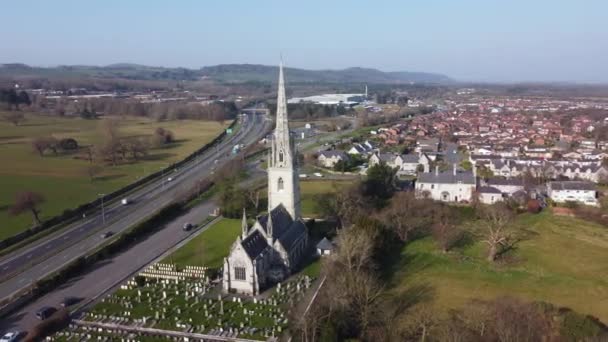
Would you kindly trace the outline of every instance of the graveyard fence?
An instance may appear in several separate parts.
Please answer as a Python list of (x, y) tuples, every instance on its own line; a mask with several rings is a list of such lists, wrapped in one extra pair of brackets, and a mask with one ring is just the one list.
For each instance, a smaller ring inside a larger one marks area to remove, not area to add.
[[(79, 320), (73, 320), (72, 324), (84, 327), (88, 327), (113, 331), (123, 331), (126, 333), (133, 333), (151, 336), (162, 336), (180, 338), (197, 341), (214, 342), (218, 341), (221, 342), (259, 342), (259, 340), (254, 340), (241, 338), (220, 336), (196, 333), (177, 331), (165, 330), (143, 327), (122, 325), (111, 323), (92, 322)], [(276, 338), (269, 338), (269, 341), (276, 341)]]

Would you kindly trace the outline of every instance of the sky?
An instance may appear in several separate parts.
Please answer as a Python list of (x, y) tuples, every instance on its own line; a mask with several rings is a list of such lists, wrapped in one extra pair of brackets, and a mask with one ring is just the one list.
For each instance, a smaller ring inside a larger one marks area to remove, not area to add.
[(385, 71), (416, 71), (441, 73), (460, 81), (503, 82), (553, 82), (608, 83), (608, 0), (393, 0), (308, 0), (304, 1), (238, 0), (119, 0), (13, 0), (3, 3), (0, 19), (0, 63), (23, 63), (40, 66), (69, 65), (105, 65), (115, 63), (134, 63), (147, 65), (198, 68), (203, 66), (230, 63), (277, 64), (282, 54), (286, 66), (310, 69), (338, 69), (357, 66), (375, 68)]

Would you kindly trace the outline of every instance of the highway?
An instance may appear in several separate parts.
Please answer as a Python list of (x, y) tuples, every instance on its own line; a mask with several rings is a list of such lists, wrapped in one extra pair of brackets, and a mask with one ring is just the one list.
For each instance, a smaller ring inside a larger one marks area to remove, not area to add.
[(242, 117), (240, 129), (234, 134), (228, 136), (215, 148), (210, 149), (203, 155), (177, 170), (167, 174), (161, 179), (139, 189), (128, 197), (133, 202), (125, 206), (118, 201), (105, 207), (105, 226), (100, 213), (94, 217), (86, 218), (59, 233), (28, 246), (0, 260), (0, 272), (3, 281), (0, 285), (0, 299), (8, 297), (26, 287), (33, 285), (36, 281), (57, 270), (67, 263), (93, 250), (108, 239), (101, 238), (101, 233), (111, 231), (117, 234), (127, 229), (173, 201), (181, 193), (195, 186), (198, 180), (210, 174), (216, 166), (215, 159), (219, 160), (217, 168), (228, 160), (232, 147), (237, 144), (249, 145), (261, 139), (270, 125), (266, 118), (260, 115), (251, 114)]

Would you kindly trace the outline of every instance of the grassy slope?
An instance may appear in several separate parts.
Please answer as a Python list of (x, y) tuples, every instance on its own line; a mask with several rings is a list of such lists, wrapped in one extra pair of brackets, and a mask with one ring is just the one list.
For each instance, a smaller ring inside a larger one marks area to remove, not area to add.
[(166, 258), (163, 262), (168, 263), (174, 263), (180, 266), (192, 265), (193, 266), (206, 266), (214, 268), (221, 267), (223, 260), (229, 253), (230, 247), (240, 232), (241, 228), (241, 221), (237, 219), (228, 219), (224, 218), (177, 250), (171, 255)]
[(433, 304), (445, 312), (445, 309), (458, 307), (473, 298), (487, 299), (503, 295), (509, 295), (521, 297), (531, 300), (541, 300), (568, 307), (582, 313), (594, 315), (604, 322), (608, 322), (608, 228), (577, 219), (553, 216), (549, 212), (534, 216), (525, 214), (521, 218), (521, 223), (531, 231), (530, 236), (519, 244), (514, 254), (517, 262), (507, 266), (496, 266), (488, 264), (484, 259), (485, 247), (482, 243), (478, 242), (445, 255), (439, 252), (429, 237), (413, 242), (403, 249), (397, 271), (393, 278), (393, 291), (397, 292), (418, 285), (423, 285)]
[(301, 199), (301, 209), (303, 217), (317, 217), (318, 215), (316, 206), (315, 195), (327, 193), (331, 193), (351, 183), (350, 181), (339, 181), (317, 180), (313, 180), (309, 181), (300, 181)]
[(100, 193), (108, 193), (134, 181), (138, 178), (155, 171), (162, 167), (179, 160), (211, 140), (220, 133), (222, 128), (217, 122), (191, 121), (179, 121), (159, 123), (145, 118), (126, 118), (119, 124), (122, 136), (142, 136), (151, 135), (157, 127), (163, 127), (173, 131), (178, 141), (167, 148), (151, 150), (146, 161), (112, 167), (108, 165), (93, 183), (86, 173), (87, 161), (75, 159), (73, 155), (53, 156), (50, 152), (44, 157), (40, 157), (31, 149), (30, 140), (35, 137), (52, 135), (58, 138), (74, 137), (81, 146), (99, 142), (101, 138), (99, 127), (101, 120), (84, 120), (77, 118), (44, 117), (28, 115), (28, 120), (23, 124), (16, 127), (6, 122), (0, 122), (0, 157), (4, 161), (0, 165), (0, 220), (4, 224), (0, 228), (0, 240), (25, 229), (31, 224), (31, 218), (27, 213), (13, 218), (6, 211), (13, 201), (15, 193), (25, 190), (39, 191), (48, 199), (42, 207), (42, 217), (47, 218), (60, 213), (64, 210), (93, 199)]

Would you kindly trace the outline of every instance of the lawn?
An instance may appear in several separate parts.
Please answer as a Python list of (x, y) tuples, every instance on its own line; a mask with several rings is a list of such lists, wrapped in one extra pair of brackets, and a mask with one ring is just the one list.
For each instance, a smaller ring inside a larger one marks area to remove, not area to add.
[(301, 203), (301, 211), (303, 217), (318, 217), (319, 215), (315, 197), (320, 194), (326, 194), (335, 192), (352, 183), (351, 181), (323, 180), (312, 180), (308, 181), (300, 181)]
[(414, 241), (403, 249), (392, 280), (392, 293), (414, 288), (423, 288), (431, 303), (443, 313), (452, 308), (457, 308), (473, 298), (489, 299), (504, 295), (517, 296), (531, 301), (539, 300), (574, 309), (581, 313), (594, 315), (604, 322), (608, 322), (608, 228), (575, 218), (555, 216), (546, 212), (539, 215), (524, 214), (519, 219), (519, 223), (528, 230), (526, 238), (518, 244), (510, 257), (512, 262), (498, 266), (489, 264), (485, 259), (485, 246), (480, 242), (474, 242), (446, 254), (440, 252), (429, 237)]
[(0, 228), (0, 240), (13, 235), (29, 227), (32, 223), (31, 215), (25, 214), (15, 217), (9, 216), (8, 209), (11, 205), (17, 192), (28, 190), (42, 193), (46, 201), (41, 207), (43, 219), (59, 214), (65, 209), (72, 208), (96, 198), (98, 193), (109, 193), (163, 167), (180, 160), (216, 137), (228, 123), (223, 126), (216, 122), (186, 120), (182, 121), (158, 122), (145, 118), (122, 118), (120, 122), (120, 135), (125, 137), (140, 136), (151, 136), (158, 126), (172, 131), (175, 135), (176, 142), (164, 148), (152, 149), (143, 161), (115, 166), (106, 165), (93, 182), (85, 171), (89, 165), (88, 161), (76, 158), (77, 154), (61, 154), (56, 156), (49, 152), (42, 158), (31, 148), (31, 140), (36, 137), (53, 136), (58, 139), (70, 137), (76, 139), (81, 147), (100, 142), (102, 138), (100, 131), (101, 120), (86, 120), (78, 118), (66, 118), (34, 115), (30, 114), (22, 125), (16, 126), (4, 121), (0, 122), (0, 157), (5, 162), (0, 165), (0, 220), (3, 224)]
[(228, 256), (232, 244), (241, 231), (241, 220), (224, 218), (219, 221), (170, 255), (161, 262), (166, 263), (174, 263), (180, 266), (206, 266), (212, 268), (218, 268), (222, 266), (224, 257)]

